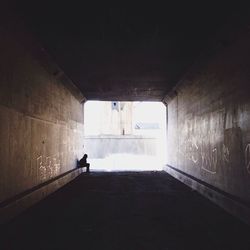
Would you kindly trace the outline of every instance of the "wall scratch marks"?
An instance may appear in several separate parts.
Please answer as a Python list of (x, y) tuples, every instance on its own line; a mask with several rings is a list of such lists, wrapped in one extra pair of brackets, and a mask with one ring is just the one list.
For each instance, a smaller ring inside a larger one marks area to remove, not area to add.
[(248, 173), (250, 174), (250, 143), (248, 143), (245, 149), (245, 162), (246, 168)]
[(60, 161), (60, 157), (62, 157), (63, 153), (60, 154), (52, 156), (44, 156), (40, 155), (36, 160), (37, 168), (39, 172), (39, 177), (41, 181), (44, 181), (50, 178), (57, 176), (60, 172), (61, 163)]

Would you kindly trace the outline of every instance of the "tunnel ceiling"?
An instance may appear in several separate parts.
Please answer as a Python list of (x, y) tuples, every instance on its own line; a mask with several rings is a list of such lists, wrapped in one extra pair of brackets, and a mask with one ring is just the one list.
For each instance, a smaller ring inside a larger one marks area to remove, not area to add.
[(166, 1), (164, 6), (156, 3), (149, 4), (143, 3), (130, 5), (120, 3), (109, 5), (104, 1), (100, 3), (92, 1), (91, 3), (68, 1), (44, 1), (19, 1), (18, 9), (40, 41), (56, 62), (83, 93), (86, 98), (92, 100), (149, 100), (160, 101), (177, 82), (187, 69), (203, 51), (208, 48), (214, 35), (224, 26), (234, 22), (239, 18), (239, 9), (234, 6), (219, 4), (214, 5), (210, 2), (200, 1), (199, 5), (186, 1), (182, 3), (175, 0), (175, 4), (171, 4)]

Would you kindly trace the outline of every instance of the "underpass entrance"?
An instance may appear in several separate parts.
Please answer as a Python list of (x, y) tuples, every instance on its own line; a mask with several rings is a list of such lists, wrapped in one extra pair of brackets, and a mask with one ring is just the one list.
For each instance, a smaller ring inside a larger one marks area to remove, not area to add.
[(164, 104), (160, 102), (134, 102), (102, 101), (87, 101), (84, 106), (85, 130), (84, 152), (88, 154), (88, 161), (91, 166), (91, 171), (161, 171), (166, 161), (166, 108)]

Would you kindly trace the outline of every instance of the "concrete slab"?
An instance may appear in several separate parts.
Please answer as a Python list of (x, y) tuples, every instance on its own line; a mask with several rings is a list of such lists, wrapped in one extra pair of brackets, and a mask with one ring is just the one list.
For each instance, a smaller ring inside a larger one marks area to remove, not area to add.
[(189, 249), (196, 250), (226, 249), (249, 250), (250, 242), (249, 234), (250, 228), (189, 188), (169, 175), (163, 172), (122, 172), (118, 173), (97, 173), (83, 174), (72, 182), (50, 196), (3, 227), (0, 233), (0, 248), (5, 249), (28, 249), (32, 248), (41, 249), (95, 249), (124, 250), (133, 249), (154, 250), (159, 249), (178, 250)]

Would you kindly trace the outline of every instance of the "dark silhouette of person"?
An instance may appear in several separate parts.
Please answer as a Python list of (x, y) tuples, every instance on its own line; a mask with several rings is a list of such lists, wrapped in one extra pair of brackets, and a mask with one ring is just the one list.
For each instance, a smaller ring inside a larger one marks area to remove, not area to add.
[(83, 154), (85, 155), (81, 158), (83, 159), (80, 159), (79, 163), (79, 167), (86, 167), (86, 172), (90, 172), (89, 171), (90, 164), (88, 162), (87, 164), (87, 159), (88, 155), (87, 154)]

